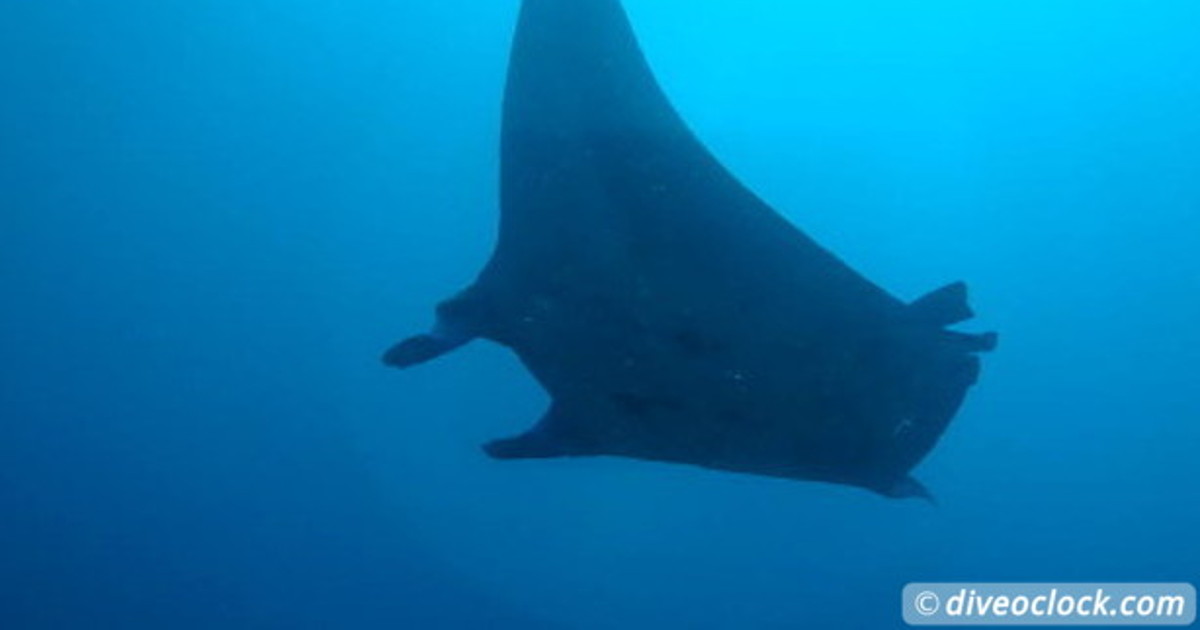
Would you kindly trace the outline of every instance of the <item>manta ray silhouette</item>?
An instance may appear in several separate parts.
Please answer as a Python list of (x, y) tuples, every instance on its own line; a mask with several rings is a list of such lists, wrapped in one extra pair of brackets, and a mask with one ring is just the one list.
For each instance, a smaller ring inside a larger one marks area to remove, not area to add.
[(391, 347), (384, 363), (403, 368), (427, 361), (478, 337), (512, 348), (553, 399), (544, 417), (525, 433), (485, 444), (486, 453), (500, 459), (608, 455), (691, 464), (722, 470), (853, 485), (894, 497), (930, 495), (908, 472), (933, 448), (980, 372), (977, 353), (994, 349), (996, 335), (953, 332), (945, 327), (971, 318), (964, 283), (949, 284), (907, 305), (868, 281), (784, 219), (728, 173), (688, 129), (655, 81), (618, 0), (523, 0), (511, 55), (503, 108), (500, 231), (495, 253), (472, 285), (438, 306), (435, 328)]

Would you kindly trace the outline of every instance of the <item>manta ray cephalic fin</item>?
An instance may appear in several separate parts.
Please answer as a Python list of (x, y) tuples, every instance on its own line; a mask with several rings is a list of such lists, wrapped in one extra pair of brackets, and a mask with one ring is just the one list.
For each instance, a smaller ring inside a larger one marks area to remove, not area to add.
[(583, 454), (583, 449), (561, 431), (567, 424), (559, 405), (553, 403), (537, 424), (529, 430), (514, 437), (494, 440), (486, 443), (482, 447), (485, 453), (494, 459), (525, 459), (558, 457)]
[(382, 356), (383, 363), (389, 366), (403, 369), (427, 362), (459, 348), (479, 336), (488, 310), (482, 307), (482, 301), (471, 288), (439, 304), (436, 310), (436, 321), (431, 331), (410, 337), (392, 346)]

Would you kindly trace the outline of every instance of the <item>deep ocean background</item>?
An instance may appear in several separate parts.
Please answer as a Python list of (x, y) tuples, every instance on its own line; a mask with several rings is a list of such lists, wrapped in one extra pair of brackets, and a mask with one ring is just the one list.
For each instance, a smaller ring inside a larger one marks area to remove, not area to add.
[(941, 502), (889, 501), (858, 490), (611, 459), (498, 463), (483, 457), (480, 442), (522, 430), (541, 413), (546, 397), (507, 351), (481, 342), (407, 374), (383, 369), (377, 357), (392, 341), (429, 325), (433, 304), (469, 282), (489, 253), (495, 231), (499, 102), (517, 1), (263, 0), (153, 1), (11, 0), (0, 4), (0, 629), (97, 628), (884, 628), (901, 626), (899, 592), (906, 581), (1198, 581), (1200, 567), (1200, 75), (1200, 4), (1191, 0), (1119, 1), (627, 0), (627, 7), (662, 83), (699, 135), (751, 187), (869, 278), (908, 300), (959, 277), (972, 283), (977, 330), (999, 329), (1002, 344), (940, 445), (917, 471)]

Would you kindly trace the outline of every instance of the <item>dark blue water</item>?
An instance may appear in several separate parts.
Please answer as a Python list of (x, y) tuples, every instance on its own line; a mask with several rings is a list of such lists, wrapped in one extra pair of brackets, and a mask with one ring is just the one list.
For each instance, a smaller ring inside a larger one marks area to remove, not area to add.
[(0, 628), (883, 628), (900, 626), (899, 592), (905, 582), (966, 580), (1195, 581), (1200, 573), (1200, 462), (1200, 4), (1193, 2), (816, 2), (628, 0), (628, 9), (661, 81), (701, 137), (749, 185), (864, 274), (906, 299), (961, 277), (971, 281), (979, 328), (1001, 330), (1003, 342), (939, 447), (916, 471), (941, 504), (889, 501), (852, 488), (779, 481), (614, 459), (494, 463), (478, 453), (479, 442), (522, 429), (541, 413), (546, 397), (507, 351), (480, 343), (408, 374), (382, 369), (376, 358), (389, 343), (429, 324), (432, 304), (469, 282), (490, 251), (495, 227), (499, 98), (517, 3), (233, 0), (192, 3), (9, 0), (0, 9)]

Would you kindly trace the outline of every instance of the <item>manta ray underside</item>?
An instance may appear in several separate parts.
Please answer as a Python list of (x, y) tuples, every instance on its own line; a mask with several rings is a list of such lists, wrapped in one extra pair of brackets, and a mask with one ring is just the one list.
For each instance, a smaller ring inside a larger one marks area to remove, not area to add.
[(889, 496), (929, 496), (908, 472), (932, 449), (980, 372), (977, 353), (993, 349), (997, 337), (950, 331), (946, 327), (972, 317), (963, 283), (952, 284), (906, 304), (866, 280), (783, 218), (728, 173), (687, 128), (655, 81), (618, 0), (524, 0), (512, 49), (503, 107), (501, 218), (497, 250), (473, 284), (439, 306), (434, 330), (402, 341), (384, 355), (386, 364), (406, 368), (440, 355), (478, 337), (512, 348), (553, 399), (543, 418), (522, 435), (485, 444), (486, 453), (500, 459), (608, 455), (690, 464), (729, 471), (855, 485)]

